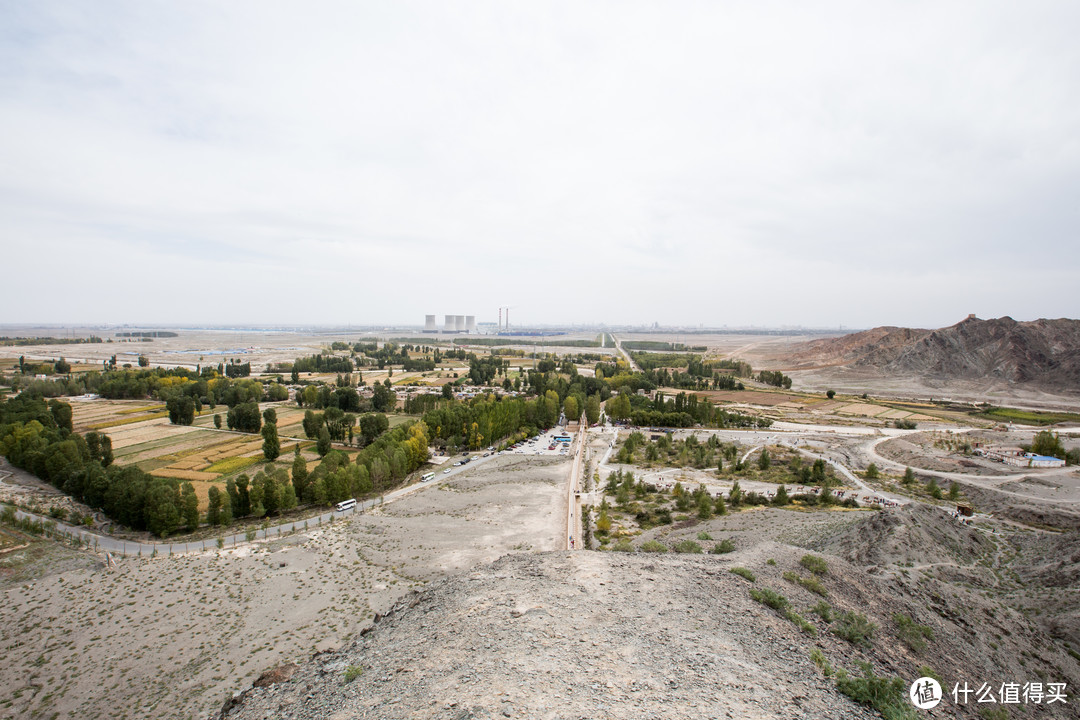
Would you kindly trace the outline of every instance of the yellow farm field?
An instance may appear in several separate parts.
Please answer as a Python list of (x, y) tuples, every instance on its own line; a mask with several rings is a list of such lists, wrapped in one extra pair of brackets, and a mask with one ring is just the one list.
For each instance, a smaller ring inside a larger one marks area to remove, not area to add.
[(169, 467), (154, 470), (152, 474), (156, 476), (170, 478), (176, 478), (188, 481), (207, 481), (216, 480), (219, 476), (214, 473), (177, 469)]
[(833, 411), (838, 414), (853, 415), (865, 417), (875, 417), (887, 412), (888, 409), (875, 405), (860, 403), (855, 403), (838, 408)]
[(172, 425), (166, 421), (153, 420), (110, 429), (107, 433), (111, 439), (113, 448), (115, 450), (156, 440), (170, 436), (182, 435), (198, 431), (197, 429), (187, 426)]

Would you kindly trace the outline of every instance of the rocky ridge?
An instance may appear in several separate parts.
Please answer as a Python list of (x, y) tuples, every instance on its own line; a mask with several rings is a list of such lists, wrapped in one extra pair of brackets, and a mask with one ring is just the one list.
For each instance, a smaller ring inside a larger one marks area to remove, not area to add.
[[(809, 610), (823, 597), (784, 579), (783, 573), (809, 574), (798, 564), (805, 550), (771, 541), (727, 555), (707, 556), (556, 552), (508, 555), (489, 565), (443, 580), (403, 599), (355, 641), (286, 669), (226, 703), (221, 720), (337, 718), (627, 718), (873, 718), (878, 714), (841, 694), (810, 659), (816, 649), (833, 665), (857, 674), (858, 662), (870, 662), (878, 673), (912, 681), (924, 665), (938, 670), (946, 683), (1061, 677), (1074, 688), (1080, 667), (1023, 614), (977, 591), (892, 565), (888, 556), (845, 559), (826, 555), (829, 571), (822, 579), (832, 611), (865, 613), (876, 628), (870, 643), (857, 646), (836, 636), (831, 625)], [(890, 536), (913, 518), (883, 523), (881, 514), (869, 514), (866, 521), (825, 542), (838, 549)], [(814, 629), (811, 635), (750, 597), (750, 588), (768, 588), (782, 593)], [(932, 629), (934, 640), (918, 652), (904, 644), (893, 619), (898, 612)], [(918, 516), (919, 538), (930, 541), (950, 536), (947, 514)], [(961, 533), (949, 555), (984, 552), (983, 543)], [(1040, 708), (1041, 717), (1072, 717), (1070, 708)], [(753, 584), (730, 572), (735, 565), (750, 568), (757, 577)], [(951, 717), (978, 717), (974, 707), (950, 707)]]
[(855, 369), (872, 369), (886, 375), (914, 375), (943, 380), (996, 380), (1054, 391), (1075, 392), (1080, 385), (1080, 319), (1043, 319), (1027, 322), (1018, 322), (1009, 317), (986, 320), (970, 317), (959, 323), (936, 330), (881, 327), (842, 337), (811, 341), (792, 349), (789, 359), (792, 369), (829, 366), (845, 366)]

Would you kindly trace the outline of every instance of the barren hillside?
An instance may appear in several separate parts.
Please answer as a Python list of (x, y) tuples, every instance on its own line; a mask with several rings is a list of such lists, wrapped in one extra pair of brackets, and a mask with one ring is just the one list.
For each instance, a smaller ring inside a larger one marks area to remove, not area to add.
[[(589, 552), (515, 555), (433, 585), (401, 601), (356, 642), (266, 675), (253, 689), (225, 704), (223, 720), (253, 720), (267, 717), (312, 718), (687, 718), (710, 717), (799, 718), (872, 718), (878, 714), (850, 700), (812, 661), (811, 654), (859, 676), (858, 661), (870, 662), (879, 674), (901, 677), (905, 687), (927, 666), (942, 674), (945, 685), (1044, 677), (1073, 687), (1080, 676), (1076, 662), (1021, 613), (990, 597), (921, 573), (852, 563), (827, 555), (828, 572), (820, 578), (826, 598), (784, 579), (783, 573), (810, 574), (799, 565), (805, 550), (770, 541), (724, 556), (655, 555)], [(779, 613), (751, 599), (751, 589), (779, 591), (813, 630), (802, 630)], [(840, 612), (863, 613), (876, 626), (864, 645), (837, 636)], [(906, 645), (894, 618), (899, 613), (928, 628), (934, 639), (918, 650)], [(951, 535), (948, 515), (935, 511), (913, 521), (930, 526), (919, 531), (930, 542)], [(891, 525), (870, 514), (866, 528), (852, 530), (863, 540), (891, 535)], [(1073, 717), (1071, 707), (1040, 706), (1040, 718)], [(978, 717), (975, 703), (967, 706), (948, 705), (949, 717)], [(984, 542), (958, 537), (960, 554), (978, 553)], [(824, 602), (832, 609), (832, 624), (810, 610)], [(756, 577), (753, 583), (729, 571), (736, 566), (748, 567)]]
[(1052, 391), (1075, 391), (1080, 385), (1080, 320), (1061, 319), (1018, 322), (1008, 317), (986, 320), (970, 317), (955, 325), (935, 330), (881, 327), (842, 337), (813, 341), (793, 348), (786, 362), (792, 369), (843, 366), (856, 370), (873, 370), (885, 375), (919, 376), (939, 380), (995, 380)]

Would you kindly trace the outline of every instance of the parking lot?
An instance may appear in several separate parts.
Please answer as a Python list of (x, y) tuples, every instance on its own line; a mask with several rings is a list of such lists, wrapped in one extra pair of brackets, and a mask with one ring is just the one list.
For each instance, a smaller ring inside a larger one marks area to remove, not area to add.
[[(517, 446), (506, 449), (505, 453), (529, 455), (546, 455), (567, 456), (575, 434), (565, 432), (560, 428), (555, 428), (534, 437), (521, 442)], [(571, 442), (559, 443), (553, 439), (558, 436), (569, 437)]]

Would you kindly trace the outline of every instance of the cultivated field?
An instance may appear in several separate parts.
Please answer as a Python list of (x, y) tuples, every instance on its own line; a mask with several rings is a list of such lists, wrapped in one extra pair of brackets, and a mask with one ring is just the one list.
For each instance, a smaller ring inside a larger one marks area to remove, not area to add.
[[(206, 409), (193, 426), (173, 425), (156, 410), (161, 405), (150, 405), (144, 401), (119, 401), (98, 399), (73, 402), (73, 424), (77, 430), (100, 427), (112, 440), (115, 462), (120, 465), (134, 465), (156, 476), (192, 482), (203, 512), (208, 507), (208, 489), (216, 482), (222, 490), (225, 480), (263, 462), (261, 435), (213, 429), (213, 412)], [(303, 436), (299, 423), (304, 411), (287, 406), (278, 410), (280, 434), (283, 439), (279, 464), (291, 463), (293, 450), (296, 444), (285, 439), (294, 431)], [(311, 451), (303, 453), (313, 468), (317, 461), (317, 456)], [(220, 405), (217, 410), (223, 414), (227, 409)], [(283, 427), (281, 421), (291, 423)]]

